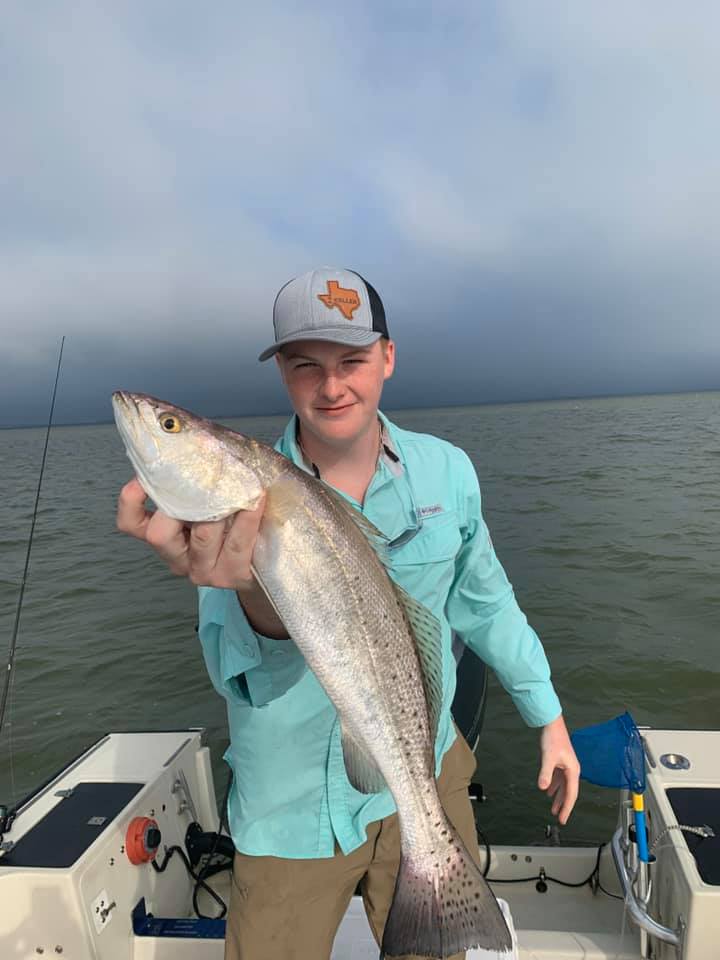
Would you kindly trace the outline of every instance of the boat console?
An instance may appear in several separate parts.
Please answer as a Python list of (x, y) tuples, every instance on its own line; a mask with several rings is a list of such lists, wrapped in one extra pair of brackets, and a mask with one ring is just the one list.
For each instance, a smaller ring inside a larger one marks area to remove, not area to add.
[[(158, 846), (184, 848), (188, 824), (198, 822), (207, 830), (218, 829), (218, 815), (208, 749), (201, 744), (201, 729), (172, 732), (108, 734), (24, 802), (5, 836), (0, 864), (0, 956), (17, 958), (66, 957), (76, 960), (129, 960), (141, 957), (197, 957), (188, 938), (163, 953), (135, 949), (134, 916), (139, 909), (154, 916), (188, 920), (192, 915), (192, 882), (179, 856), (172, 859), (162, 874), (150, 868)], [(222, 958), (222, 938), (206, 956)]]

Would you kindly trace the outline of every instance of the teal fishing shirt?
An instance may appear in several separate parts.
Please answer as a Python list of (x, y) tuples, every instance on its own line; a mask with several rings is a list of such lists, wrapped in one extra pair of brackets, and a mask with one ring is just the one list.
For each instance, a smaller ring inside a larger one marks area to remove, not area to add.
[[(337, 845), (346, 854), (365, 843), (367, 825), (396, 811), (390, 791), (367, 795), (354, 790), (346, 776), (337, 713), (292, 640), (273, 640), (253, 631), (233, 590), (199, 588), (199, 636), (211, 682), (226, 701), (231, 742), (225, 756), (234, 774), (229, 800), (229, 826), (236, 848), (245, 854), (297, 858), (333, 857)], [(538, 727), (556, 719), (561, 712), (542, 645), (518, 605), (511, 586), (497, 558), (481, 512), (481, 494), (475, 470), (464, 451), (438, 438), (400, 429), (381, 415), (384, 444), (363, 505), (345, 497), (391, 540), (389, 574), (436, 615), (442, 626), (443, 705), (435, 747), (436, 775), (456, 735), (450, 712), (456, 683), (456, 662), (452, 649), (454, 633), (493, 669), (527, 724)], [(310, 470), (296, 442), (296, 417), (292, 418), (275, 448), (304, 470)]]

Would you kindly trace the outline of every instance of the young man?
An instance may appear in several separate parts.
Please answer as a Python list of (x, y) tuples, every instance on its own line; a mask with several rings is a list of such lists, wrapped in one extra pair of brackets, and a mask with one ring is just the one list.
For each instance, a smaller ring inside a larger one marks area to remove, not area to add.
[[(467, 787), (476, 765), (470, 749), (455, 730), (449, 711), (455, 688), (454, 632), (494, 669), (527, 723), (540, 729), (541, 767), (538, 785), (553, 797), (552, 811), (565, 824), (577, 797), (579, 772), (542, 646), (517, 605), (483, 522), (478, 481), (467, 455), (443, 440), (398, 429), (378, 411), (383, 384), (393, 373), (396, 346), (389, 338), (382, 303), (372, 286), (352, 271), (322, 268), (290, 281), (277, 296), (274, 309), (275, 342), (259, 358), (275, 357), (295, 413), (276, 447), (293, 462), (333, 486), (388, 537), (392, 577), (441, 620), (443, 640), (443, 709), (434, 751), (442, 804), (473, 855), (477, 857), (477, 838)], [(237, 852), (225, 952), (233, 960), (328, 960), (337, 927), (359, 883), (370, 922), (379, 943), (393, 894), (399, 859), (398, 825), (390, 792), (367, 795), (355, 791), (346, 778), (336, 712), (253, 577), (250, 558), (264, 508), (239, 513), (230, 521), (184, 526), (159, 512), (147, 513), (143, 489), (135, 479), (122, 489), (118, 512), (118, 528), (151, 544), (175, 573), (200, 586), (200, 637), (211, 681), (226, 701), (231, 742), (225, 758), (235, 772), (228, 817)]]

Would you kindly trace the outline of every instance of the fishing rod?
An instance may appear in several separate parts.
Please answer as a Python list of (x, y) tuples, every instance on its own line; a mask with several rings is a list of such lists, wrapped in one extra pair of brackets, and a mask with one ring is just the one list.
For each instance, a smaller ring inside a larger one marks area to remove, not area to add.
[(10, 642), (7, 666), (5, 674), (2, 696), (0, 700), (0, 735), (2, 731), (13, 669), (19, 625), (31, 553), (34, 532), (37, 516), (40, 496), (53, 417), (65, 338), (63, 334), (61, 341), (51, 404), (46, 433), (41, 465), (36, 494), (28, 543), (13, 629)]

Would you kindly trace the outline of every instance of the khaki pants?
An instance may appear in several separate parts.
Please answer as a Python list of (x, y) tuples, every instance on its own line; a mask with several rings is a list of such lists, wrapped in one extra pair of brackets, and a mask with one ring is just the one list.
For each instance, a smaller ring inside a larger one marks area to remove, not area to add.
[[(306, 860), (246, 856), (236, 852), (226, 935), (225, 960), (329, 960), (336, 932), (359, 883), (370, 926), (376, 939), (380, 943), (394, 891), (400, 851), (397, 814), (368, 825), (366, 843), (348, 855), (337, 853), (334, 857)], [(473, 858), (478, 861), (478, 844), (473, 812), (467, 788), (476, 767), (475, 757), (460, 734), (444, 758), (438, 784), (439, 795), (448, 818), (455, 826)], [(466, 954), (459, 954), (451, 960), (461, 960)]]

